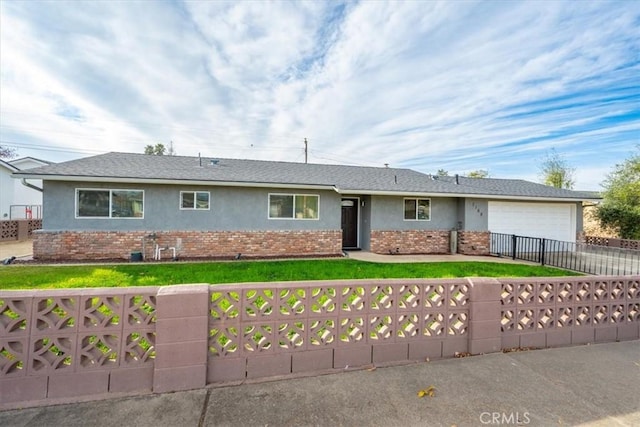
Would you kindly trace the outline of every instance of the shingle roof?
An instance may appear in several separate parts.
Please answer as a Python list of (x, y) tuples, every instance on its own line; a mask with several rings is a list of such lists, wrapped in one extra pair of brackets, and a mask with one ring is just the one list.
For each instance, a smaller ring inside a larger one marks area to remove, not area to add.
[(454, 177), (434, 177), (408, 169), (296, 163), (269, 161), (169, 156), (123, 153), (109, 153), (101, 155), (44, 166), (14, 173), (15, 177), (28, 177), (45, 179), (92, 181), (107, 181), (154, 182), (152, 181), (207, 183), (223, 185), (227, 183), (245, 184), (249, 186), (262, 185), (274, 185), (325, 186), (334, 188), (341, 193), (387, 193), (498, 196), (511, 196), (541, 198), (556, 198), (581, 200), (594, 198), (586, 193), (558, 189), (521, 180), (510, 180), (485, 178), (479, 179), (460, 177), (457, 185)]
[[(576, 198), (589, 199), (600, 198), (592, 192), (584, 192), (557, 188), (541, 184), (519, 179), (472, 178), (460, 176), (457, 182), (466, 187), (472, 187), (476, 190), (484, 194), (507, 195), (527, 196), (534, 197), (565, 198)], [(455, 184), (456, 177), (446, 176), (448, 177), (438, 177), (438, 179)]]

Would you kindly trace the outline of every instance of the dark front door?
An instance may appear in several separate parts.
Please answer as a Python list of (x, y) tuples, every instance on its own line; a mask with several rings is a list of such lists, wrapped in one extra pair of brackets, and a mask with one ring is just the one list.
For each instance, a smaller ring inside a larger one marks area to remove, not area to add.
[(358, 244), (358, 199), (342, 199), (342, 219), (341, 223), (342, 229), (342, 248), (357, 248)]

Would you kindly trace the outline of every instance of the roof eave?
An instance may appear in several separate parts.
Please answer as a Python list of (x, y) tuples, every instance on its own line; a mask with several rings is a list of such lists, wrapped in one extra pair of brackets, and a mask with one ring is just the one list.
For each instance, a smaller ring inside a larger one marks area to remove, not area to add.
[(459, 193), (437, 192), (394, 191), (379, 191), (353, 190), (337, 189), (336, 191), (341, 194), (361, 194), (387, 196), (402, 196), (425, 197), (444, 197), (467, 198), (506, 200), (546, 201), (565, 202), (572, 202), (576, 203), (586, 201), (598, 202), (602, 199), (585, 198), (555, 197), (536, 196), (516, 195), (475, 194), (473, 193)]
[(330, 185), (285, 183), (269, 182), (252, 182), (230, 181), (197, 180), (175, 179), (136, 178), (116, 177), (75, 176), (67, 175), (49, 175), (27, 174), (19, 174), (13, 173), (12, 177), (18, 179), (24, 178), (37, 179), (48, 181), (89, 182), (112, 183), (149, 184), (160, 184), (173, 185), (180, 184), (184, 185), (201, 186), (240, 187), (265, 188), (279, 188), (302, 189), (329, 190), (335, 192), (335, 187)]
[(23, 178), (53, 181), (90, 182), (111, 183), (152, 184), (207, 186), (236, 187), (267, 188), (308, 189), (334, 191), (341, 195), (354, 194), (359, 194), (387, 196), (422, 197), (449, 197), (472, 198), (502, 200), (572, 202), (576, 203), (586, 201), (597, 202), (602, 199), (592, 198), (548, 197), (540, 196), (484, 194), (412, 191), (394, 190), (341, 189), (332, 185), (265, 182), (222, 181), (202, 180), (139, 178), (59, 175), (35, 174), (21, 172), (12, 174), (13, 178), (21, 179)]

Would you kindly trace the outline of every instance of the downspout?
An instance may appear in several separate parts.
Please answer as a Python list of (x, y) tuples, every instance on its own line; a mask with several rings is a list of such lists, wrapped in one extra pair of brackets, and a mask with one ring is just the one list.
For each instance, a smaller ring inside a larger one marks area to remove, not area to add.
[(43, 189), (32, 184), (27, 182), (26, 179), (27, 178), (22, 178), (21, 181), (22, 184), (27, 187), (40, 192), (43, 192)]

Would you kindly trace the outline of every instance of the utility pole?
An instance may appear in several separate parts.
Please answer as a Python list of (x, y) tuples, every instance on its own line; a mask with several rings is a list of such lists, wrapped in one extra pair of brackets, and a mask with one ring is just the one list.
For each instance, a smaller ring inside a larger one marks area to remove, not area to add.
[(304, 138), (304, 142), (305, 146), (304, 150), (305, 156), (305, 164), (309, 163), (308, 162), (308, 143), (307, 138)]

